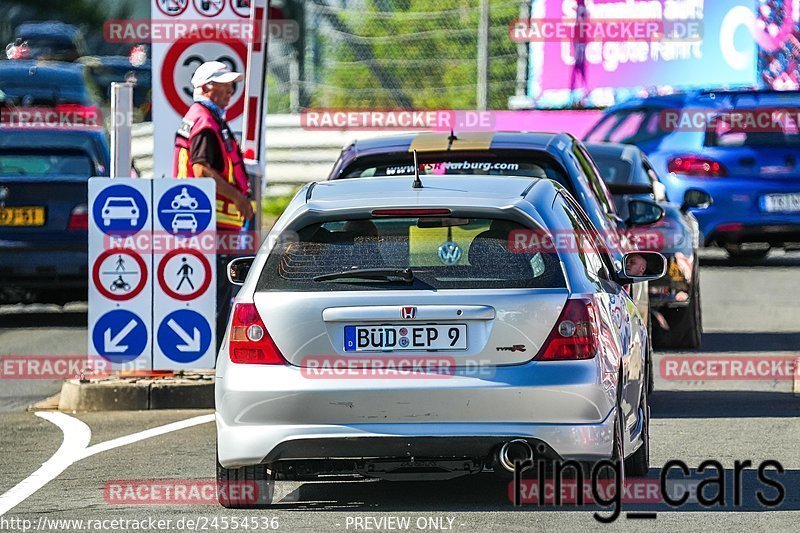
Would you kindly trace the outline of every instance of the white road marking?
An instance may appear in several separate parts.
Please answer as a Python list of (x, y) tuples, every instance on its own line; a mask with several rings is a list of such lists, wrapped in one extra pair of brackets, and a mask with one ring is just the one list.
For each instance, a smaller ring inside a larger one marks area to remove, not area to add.
[(59, 412), (37, 412), (36, 415), (58, 426), (63, 434), (63, 441), (56, 453), (31, 475), (0, 496), (0, 516), (2, 516), (53, 480), (73, 464), (83, 459), (109, 450), (182, 429), (215, 421), (213, 414), (203, 415), (164, 425), (90, 446), (91, 430), (87, 425), (78, 419)]
[(142, 440), (202, 424), (213, 422), (215, 418), (215, 414), (208, 414), (195, 417), (168, 424), (133, 434), (117, 438), (101, 443), (96, 444), (86, 449), (83, 458), (100, 453), (122, 446), (134, 443)]

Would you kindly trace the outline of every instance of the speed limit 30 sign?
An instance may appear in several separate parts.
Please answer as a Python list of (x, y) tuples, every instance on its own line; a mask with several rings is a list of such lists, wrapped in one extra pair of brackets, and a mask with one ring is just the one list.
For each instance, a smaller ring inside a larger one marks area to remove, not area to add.
[[(249, 15), (251, 2), (244, 0), (152, 0), (151, 15), (154, 26), (167, 24), (175, 27), (174, 35), (181, 35), (173, 41), (152, 41), (154, 143), (154, 177), (171, 177), (174, 140), (175, 133), (194, 99), (194, 89), (191, 83), (193, 72), (203, 63), (209, 61), (219, 61), (227, 65), (232, 71), (247, 73), (248, 44), (252, 37), (251, 21), (244, 15)], [(241, 82), (236, 85), (226, 118), (234, 132), (241, 132), (243, 128), (242, 116), (245, 109), (245, 83)]]

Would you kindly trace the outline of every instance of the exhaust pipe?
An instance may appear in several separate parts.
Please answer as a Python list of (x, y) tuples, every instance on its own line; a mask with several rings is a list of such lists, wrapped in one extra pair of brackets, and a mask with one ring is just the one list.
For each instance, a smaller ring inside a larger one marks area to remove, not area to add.
[(497, 460), (502, 467), (509, 472), (514, 473), (516, 463), (534, 459), (534, 453), (529, 443), (523, 439), (514, 439), (503, 444), (499, 450)]

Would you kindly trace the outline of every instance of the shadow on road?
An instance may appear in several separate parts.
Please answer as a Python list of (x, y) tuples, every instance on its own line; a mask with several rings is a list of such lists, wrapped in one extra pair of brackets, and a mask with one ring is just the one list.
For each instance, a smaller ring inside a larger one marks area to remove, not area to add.
[(700, 265), (706, 267), (720, 267), (739, 268), (743, 267), (754, 268), (777, 268), (800, 267), (800, 255), (796, 254), (786, 255), (770, 256), (764, 259), (732, 259), (725, 257), (714, 256), (712, 257), (700, 257)]
[(26, 312), (14, 314), (0, 314), (0, 329), (23, 328), (88, 328), (88, 322), (87, 313), (85, 312)]
[(763, 353), (777, 351), (783, 351), (800, 352), (800, 332), (783, 332), (779, 333), (761, 332), (738, 333), (716, 332), (703, 334), (702, 338), (701, 353), (710, 352), (714, 353), (721, 352), (759, 352)]
[[(448, 481), (426, 482), (350, 481), (305, 483), (277, 502), (276, 509), (306, 511), (346, 511), (377, 512), (398, 511), (411, 512), (416, 517), (428, 512), (482, 512), (518, 510), (523, 511), (551, 511), (596, 512), (602, 509), (593, 505), (577, 506), (568, 503), (560, 507), (542, 506), (530, 503), (515, 508), (511, 502), (511, 480), (503, 480), (491, 474), (482, 474)], [(757, 478), (757, 463), (742, 473), (741, 482), (737, 487), (731, 460), (719, 459), (725, 467), (722, 482), (709, 484), (704, 493), (706, 497), (713, 497), (722, 484), (724, 505), (703, 506), (692, 500), (692, 488), (699, 480), (717, 477), (718, 471), (712, 467), (701, 474), (696, 471), (699, 464), (688, 465), (689, 475), (684, 478), (679, 469), (671, 469), (668, 474), (670, 495), (675, 500), (688, 491), (691, 500), (676, 509), (664, 503), (623, 503), (620, 521), (625, 522), (625, 511), (687, 512), (714, 511), (721, 512), (740, 511), (751, 512), (800, 510), (800, 500), (797, 490), (800, 485), (800, 470), (785, 470), (782, 474), (771, 468), (765, 470), (765, 476), (783, 486), (784, 494), (782, 499), (776, 488), (765, 483)], [(655, 468), (650, 470), (649, 479), (658, 480), (661, 472)], [(758, 499), (758, 494), (774, 505), (765, 506)], [(736, 504), (733, 497), (736, 492), (741, 493), (741, 501)], [(603, 516), (610, 515), (611, 508), (602, 508)]]
[(655, 418), (749, 418), (770, 417), (775, 418), (800, 417), (800, 397), (795, 397), (790, 393), (743, 391), (709, 391), (705, 390), (691, 391), (684, 390), (676, 391), (661, 391), (655, 390), (650, 398), (651, 416)]

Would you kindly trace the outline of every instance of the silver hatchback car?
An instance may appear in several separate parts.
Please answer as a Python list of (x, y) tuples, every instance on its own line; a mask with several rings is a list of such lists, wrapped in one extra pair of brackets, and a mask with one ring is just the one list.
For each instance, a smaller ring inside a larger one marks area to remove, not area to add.
[[(217, 469), (221, 503), (232, 508), (270, 504), (274, 479), (302, 480), (343, 473), (386, 479), (443, 479), (490, 470), (512, 473), (516, 462), (528, 459), (574, 460), (586, 463), (623, 458), (629, 474), (644, 475), (648, 468), (649, 411), (647, 401), (647, 328), (622, 284), (660, 278), (666, 265), (661, 254), (645, 252), (626, 255), (625, 265), (613, 265), (595, 245), (596, 230), (563, 186), (546, 179), (489, 176), (424, 177), (422, 184), (408, 178), (356, 179), (310, 184), (296, 195), (254, 258), (238, 259), (229, 265), (230, 281), (241, 284), (218, 359), (216, 378)], [(254, 483), (258, 493), (224, 490), (225, 483)]]

